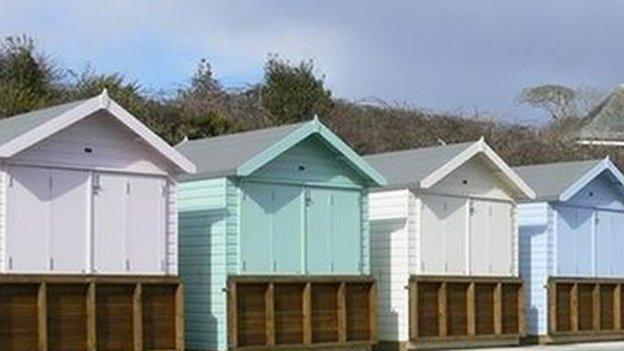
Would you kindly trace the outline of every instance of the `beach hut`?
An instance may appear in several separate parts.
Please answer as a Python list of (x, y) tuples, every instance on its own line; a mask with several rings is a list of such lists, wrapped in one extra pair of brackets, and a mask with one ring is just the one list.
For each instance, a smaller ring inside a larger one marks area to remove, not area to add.
[(520, 262), (521, 274), (527, 286), (528, 333), (543, 342), (551, 342), (623, 338), (621, 289), (624, 281), (624, 177), (609, 158), (599, 160), (559, 163), (519, 167), (517, 171), (537, 193), (537, 198), (534, 202), (523, 204), (519, 207), (520, 241)]
[(370, 275), (369, 256), (368, 187), (384, 184), (384, 178), (317, 119), (308, 122), (184, 142), (176, 148), (198, 165), (198, 174), (183, 178), (180, 187), (180, 271), (187, 288), (187, 346), (194, 350), (221, 350), (251, 347), (283, 347), (368, 349), (376, 339), (375, 284)]
[(194, 165), (157, 136), (114, 101), (104, 91), (101, 95), (0, 120), (0, 350), (131, 350), (138, 345), (143, 349), (183, 349), (182, 292), (177, 276), (177, 235), (176, 176), (194, 171)]
[(482, 140), (473, 142), (370, 155), (364, 158), (388, 179), (388, 185), (373, 190), (370, 195), (371, 239), (371, 270), (378, 279), (379, 315), (380, 323), (379, 336), (380, 344), (388, 349), (399, 349), (460, 346), (478, 346), (517, 343), (523, 331), (522, 286), (518, 273), (517, 229), (515, 215), (517, 200), (534, 198), (534, 193), (514, 171)]

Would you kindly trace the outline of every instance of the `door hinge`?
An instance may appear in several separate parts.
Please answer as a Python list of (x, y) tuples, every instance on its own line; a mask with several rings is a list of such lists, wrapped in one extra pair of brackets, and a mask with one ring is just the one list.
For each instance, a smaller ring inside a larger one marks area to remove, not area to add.
[(125, 261), (125, 269), (126, 271), (130, 271), (130, 261), (131, 260), (127, 259)]
[(126, 194), (130, 194), (131, 190), (131, 186), (130, 182), (126, 182)]
[(13, 259), (14, 258), (10, 257), (8, 259), (8, 269), (11, 270), (13, 269)]
[(49, 268), (52, 272), (54, 269), (54, 258), (49, 258)]
[(11, 176), (9, 176), (9, 187), (12, 188), (14, 183), (14, 178), (11, 174)]
[(53, 178), (50, 176), (48, 179), (49, 190), (50, 189), (54, 188), (53, 187)]
[(102, 189), (100, 183), (100, 175), (98, 174), (94, 174), (93, 177), (92, 190), (94, 195), (98, 195), (101, 191)]

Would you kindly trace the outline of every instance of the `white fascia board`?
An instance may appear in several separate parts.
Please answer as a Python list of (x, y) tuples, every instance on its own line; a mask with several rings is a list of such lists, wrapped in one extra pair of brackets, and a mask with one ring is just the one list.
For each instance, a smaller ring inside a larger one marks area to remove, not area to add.
[(185, 173), (193, 174), (196, 173), (196, 167), (193, 163), (180, 153), (177, 151), (137, 119), (121, 106), (114, 101), (110, 99), (105, 109), (111, 113), (116, 118), (144, 140), (152, 147), (158, 151), (162, 155), (176, 165), (179, 169)]
[(482, 145), (482, 149), (484, 153), (507, 178), (526, 198), (531, 199), (535, 199), (536, 195), (535, 191), (507, 164), (486, 142), (480, 139), (480, 144)]

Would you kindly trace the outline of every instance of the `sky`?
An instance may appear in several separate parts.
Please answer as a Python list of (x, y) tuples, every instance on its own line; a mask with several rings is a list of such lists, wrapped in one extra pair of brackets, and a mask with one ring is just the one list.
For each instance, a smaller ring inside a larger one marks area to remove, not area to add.
[(187, 82), (202, 57), (208, 59), (217, 78), (229, 87), (241, 87), (261, 81), (268, 54), (275, 54), (294, 63), (311, 58), (335, 96), (356, 101), (382, 100), (391, 103), (446, 112), (493, 115), (510, 122), (531, 123), (546, 117), (539, 111), (518, 105), (514, 100), (522, 88), (549, 83), (574, 87), (585, 86), (610, 91), (624, 81), (624, 44), (624, 0), (463, 0), (391, 1), (347, 0), (237, 1), (153, 0), (63, 1), (0, 0), (0, 37), (26, 33), (34, 38), (39, 48), (52, 56), (58, 63), (79, 71), (88, 66), (100, 72), (118, 72), (152, 90), (172, 90)]

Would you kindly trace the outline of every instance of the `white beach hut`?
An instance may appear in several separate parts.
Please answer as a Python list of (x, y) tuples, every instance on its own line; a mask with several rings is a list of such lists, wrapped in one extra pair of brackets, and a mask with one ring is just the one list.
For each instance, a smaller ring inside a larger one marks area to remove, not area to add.
[(378, 278), (379, 294), (380, 342), (402, 348), (410, 345), (439, 346), (443, 343), (463, 344), (467, 342), (496, 343), (515, 343), (522, 333), (523, 315), (521, 307), (522, 291), (518, 273), (518, 237), (515, 216), (517, 200), (534, 198), (534, 193), (525, 183), (482, 139), (475, 142), (370, 155), (365, 158), (388, 179), (388, 187), (375, 189), (370, 196), (371, 240), (371, 270)]

